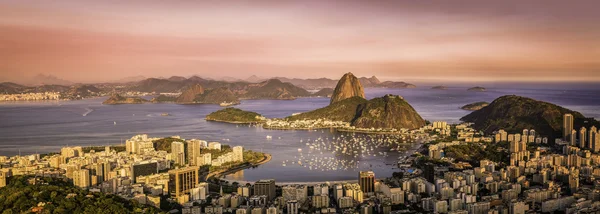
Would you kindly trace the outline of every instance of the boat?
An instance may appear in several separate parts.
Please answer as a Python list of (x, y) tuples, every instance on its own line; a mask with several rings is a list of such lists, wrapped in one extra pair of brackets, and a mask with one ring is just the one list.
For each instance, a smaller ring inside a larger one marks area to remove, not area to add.
[(114, 121), (114, 125), (116, 125), (116, 121)]
[(267, 134), (266, 139), (272, 139), (272, 136), (268, 135)]

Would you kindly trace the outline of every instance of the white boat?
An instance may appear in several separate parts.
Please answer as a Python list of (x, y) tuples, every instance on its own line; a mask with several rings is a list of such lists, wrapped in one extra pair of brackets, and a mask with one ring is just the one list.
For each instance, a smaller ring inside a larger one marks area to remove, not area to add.
[(268, 135), (267, 134), (266, 139), (272, 139), (272, 136)]

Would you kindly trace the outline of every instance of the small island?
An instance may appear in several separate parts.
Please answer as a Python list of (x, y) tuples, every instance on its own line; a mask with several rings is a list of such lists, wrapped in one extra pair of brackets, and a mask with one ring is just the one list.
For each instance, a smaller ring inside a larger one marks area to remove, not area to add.
[(155, 97), (150, 101), (153, 103), (172, 103), (176, 102), (177, 98), (176, 96), (159, 95), (159, 96)]
[(447, 87), (445, 86), (435, 86), (430, 89), (441, 90), (447, 90)]
[(127, 104), (142, 104), (149, 101), (139, 97), (124, 97), (118, 94), (113, 94), (109, 99), (105, 100), (102, 104), (108, 105)]
[(472, 91), (481, 92), (485, 92), (486, 90), (486, 88), (478, 86), (475, 87), (473, 87), (466, 90), (468, 91)]
[(487, 102), (476, 102), (474, 103), (468, 104), (461, 107), (461, 109), (471, 111), (475, 111), (479, 110), (484, 107), (488, 106), (490, 104)]
[(214, 121), (231, 123), (242, 124), (248, 124), (263, 123), (266, 118), (259, 114), (254, 112), (246, 111), (237, 108), (229, 107), (209, 114), (205, 117), (207, 121)]

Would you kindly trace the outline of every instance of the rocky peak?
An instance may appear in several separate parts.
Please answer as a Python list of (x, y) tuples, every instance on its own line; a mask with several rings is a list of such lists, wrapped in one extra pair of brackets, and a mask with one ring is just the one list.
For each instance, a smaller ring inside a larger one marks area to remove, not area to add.
[(338, 82), (331, 98), (331, 104), (349, 98), (357, 96), (365, 99), (364, 89), (358, 78), (351, 73), (346, 73)]
[(371, 83), (375, 84), (379, 84), (381, 83), (379, 79), (375, 76), (373, 76), (368, 79), (372, 82)]
[(190, 87), (184, 91), (182, 93), (177, 99), (176, 102), (179, 103), (192, 103), (196, 97), (196, 96), (204, 93), (204, 89), (200, 84), (196, 84), (196, 85)]

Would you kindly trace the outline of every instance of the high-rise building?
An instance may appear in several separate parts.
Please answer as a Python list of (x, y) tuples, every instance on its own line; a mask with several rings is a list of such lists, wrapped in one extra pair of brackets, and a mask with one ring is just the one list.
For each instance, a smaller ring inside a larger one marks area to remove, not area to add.
[(430, 163), (426, 163), (428, 164), (425, 164), (423, 173), (426, 180), (430, 182), (430, 183), (434, 183), (435, 177), (435, 165)]
[(194, 166), (198, 165), (197, 163), (197, 159), (200, 155), (200, 153), (201, 145), (200, 140), (198, 140), (192, 139), (194, 140), (190, 140), (186, 141), (187, 145), (187, 152), (188, 164), (192, 166)]
[(593, 133), (597, 133), (598, 130), (597, 129), (595, 126), (592, 126), (589, 131), (588, 136), (589, 134), (588, 139), (588, 146), (586, 146), (590, 149), (593, 149), (593, 147), (595, 143), (595, 136), (594, 138)]
[(569, 141), (571, 146), (576, 146), (577, 132), (574, 128), (571, 132), (570, 139)]
[(171, 152), (174, 162), (180, 166), (184, 166), (185, 164), (185, 153), (184, 148), (185, 148), (183, 143), (175, 141), (176, 142), (172, 142), (171, 147)]
[(254, 195), (260, 196), (261, 195), (266, 195), (269, 200), (273, 200), (276, 196), (276, 191), (275, 180), (273, 179), (268, 179), (264, 180), (261, 180), (257, 181), (254, 185)]
[(571, 114), (565, 114), (563, 117), (563, 140), (566, 141), (570, 142), (570, 145), (574, 145), (575, 143), (576, 142), (571, 142), (571, 135), (573, 128), (574, 130), (573, 123), (573, 115)]
[(582, 148), (586, 148), (587, 144), (587, 129), (585, 127), (581, 127), (579, 135), (579, 147)]
[(374, 192), (375, 186), (375, 175), (373, 171), (360, 171), (359, 174), (359, 184), (361, 189), (363, 193), (370, 193)]
[(144, 161), (142, 162), (136, 163), (132, 165), (131, 169), (131, 173), (132, 173), (131, 177), (134, 183), (137, 181), (137, 177), (140, 176), (145, 176), (158, 173), (158, 163), (155, 161)]
[(82, 188), (86, 188), (90, 186), (91, 182), (90, 177), (90, 171), (87, 169), (78, 169), (80, 170), (75, 170), (73, 173), (73, 181), (74, 185)]
[(241, 146), (235, 146), (232, 148), (233, 152), (233, 161), (236, 162), (242, 162), (244, 161), (243, 154), (243, 147)]
[(289, 200), (291, 201), (287, 201), (287, 213), (290, 214), (298, 214), (298, 202), (295, 200)]
[(198, 166), (211, 165), (212, 165), (212, 157), (211, 153), (205, 153), (203, 154), (202, 154), (198, 157), (196, 162)]
[(195, 188), (199, 183), (199, 167), (188, 167), (172, 170), (169, 171), (169, 186), (168, 190), (169, 190), (172, 197), (177, 198), (185, 194), (189, 193), (191, 189)]

